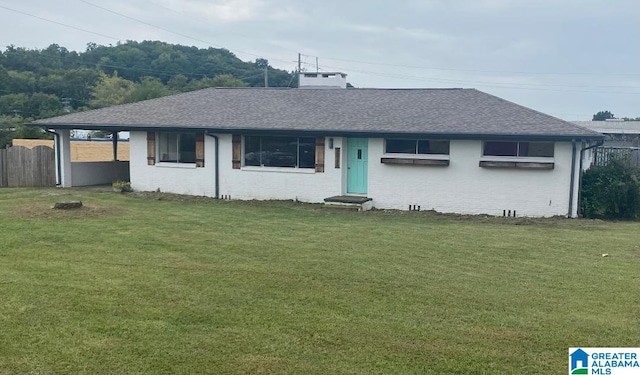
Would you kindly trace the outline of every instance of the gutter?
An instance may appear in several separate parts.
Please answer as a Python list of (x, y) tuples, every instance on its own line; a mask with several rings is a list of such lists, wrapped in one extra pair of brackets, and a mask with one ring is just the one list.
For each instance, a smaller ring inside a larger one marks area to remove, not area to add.
[(239, 127), (235, 128), (223, 127), (210, 127), (169, 124), (163, 126), (153, 125), (125, 124), (115, 124), (107, 123), (98, 125), (81, 123), (71, 124), (59, 124), (31, 122), (26, 126), (54, 126), (60, 129), (106, 130), (111, 131), (154, 131), (158, 132), (175, 131), (205, 132), (214, 131), (218, 134), (233, 134), (238, 133), (260, 135), (276, 134), (286, 136), (290, 135), (315, 137), (330, 134), (343, 137), (395, 138), (424, 139), (474, 140), (511, 141), (571, 141), (577, 138), (591, 140), (596, 140), (604, 138), (602, 134), (597, 133), (589, 134), (588, 132), (580, 134), (563, 134), (547, 135), (543, 134), (493, 133), (452, 133), (430, 132), (399, 132), (337, 129), (302, 129), (280, 128), (258, 129), (254, 127)]
[(45, 128), (45, 131), (49, 133), (54, 135), (55, 140), (54, 142), (54, 146), (56, 158), (56, 186), (60, 186), (61, 184), (61, 169), (60, 152), (59, 147), (60, 149), (60, 134), (48, 128)]
[(215, 168), (214, 166), (215, 172), (214, 171), (215, 178), (215, 199), (219, 199), (219, 139), (217, 135), (211, 134), (205, 131), (205, 133), (204, 134), (213, 138), (214, 138), (215, 146)]
[(574, 138), (572, 141), (572, 163), (571, 168), (570, 189), (569, 200), (568, 213), (567, 217), (572, 219), (573, 203), (574, 192), (575, 180), (575, 170), (576, 148), (576, 141)]
[[(578, 192), (578, 203), (579, 205), (581, 201), (582, 191), (582, 183), (584, 171), (583, 170), (583, 166), (584, 152), (587, 150), (602, 146), (604, 142), (604, 140), (597, 140), (596, 143), (590, 146), (585, 147), (580, 150), (580, 167), (579, 171)], [(583, 217), (579, 209), (578, 212), (578, 217)]]

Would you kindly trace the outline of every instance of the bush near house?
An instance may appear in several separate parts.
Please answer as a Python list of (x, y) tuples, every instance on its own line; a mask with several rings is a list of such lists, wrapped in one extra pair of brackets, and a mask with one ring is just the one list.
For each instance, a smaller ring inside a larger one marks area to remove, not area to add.
[(581, 208), (585, 217), (590, 218), (615, 219), (624, 219), (631, 220), (640, 218), (640, 169), (633, 167), (622, 156), (611, 160), (604, 166), (593, 166), (583, 174), (581, 202)]

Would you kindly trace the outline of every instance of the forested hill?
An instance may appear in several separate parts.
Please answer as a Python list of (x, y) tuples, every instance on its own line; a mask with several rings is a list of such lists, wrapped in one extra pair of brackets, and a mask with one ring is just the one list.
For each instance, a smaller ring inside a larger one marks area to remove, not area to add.
[(0, 55), (0, 148), (16, 137), (33, 137), (39, 135), (19, 125), (32, 120), (72, 112), (143, 100), (208, 87), (264, 87), (264, 69), (268, 69), (268, 83), (270, 87), (296, 86), (292, 73), (270, 67), (266, 59), (257, 59), (253, 62), (244, 62), (226, 49), (208, 48), (204, 49), (155, 41), (131, 41), (114, 46), (106, 46), (90, 43), (84, 52), (69, 51), (64, 47), (54, 44), (42, 50), (8, 46)]

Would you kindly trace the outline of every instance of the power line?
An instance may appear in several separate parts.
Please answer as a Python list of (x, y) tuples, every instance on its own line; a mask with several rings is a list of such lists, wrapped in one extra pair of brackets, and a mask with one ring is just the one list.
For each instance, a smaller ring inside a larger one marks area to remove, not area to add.
[[(159, 3), (149, 0), (144, 0), (144, 1), (157, 7), (162, 8), (168, 11), (173, 15), (178, 14), (189, 20), (194, 21), (209, 28), (211, 27), (210, 23), (205, 22), (199, 19), (192, 17), (185, 13), (178, 10), (172, 9), (165, 6)], [(231, 34), (250, 40), (255, 41), (256, 38), (251, 36), (246, 35), (233, 31), (225, 31), (225, 34)], [(295, 50), (280, 46), (274, 43), (269, 40), (261, 40), (269, 44), (276, 45), (279, 49), (298, 54), (298, 50)]]
[(516, 71), (483, 70), (475, 69), (464, 69), (444, 68), (396, 64), (383, 63), (366, 61), (345, 59), (319, 56), (322, 59), (371, 65), (406, 68), (413, 69), (428, 70), (447, 71), (460, 72), (483, 73), (503, 74), (526, 75), (577, 75), (600, 76), (640, 76), (638, 73), (612, 73), (600, 72), (596, 73), (582, 72), (538, 72)]
[[(356, 72), (370, 75), (402, 79), (441, 83), (467, 84), (478, 85), (484, 87), (511, 89), (547, 91), (570, 92), (592, 93), (613, 94), (640, 94), (640, 92), (623, 92), (601, 91), (569, 90), (563, 90), (550, 88), (548, 89), (545, 87), (552, 86), (574, 88), (579, 88), (598, 87), (596, 86), (583, 86), (561, 85), (531, 84), (499, 82), (475, 81), (459, 80), (436, 78), (418, 76), (376, 72), (350, 69), (349, 72)], [(638, 89), (638, 87), (614, 86), (601, 86), (605, 87)], [(325, 67), (336, 69), (343, 69), (335, 66), (329, 66), (325, 65)], [(526, 87), (528, 86), (543, 86), (541, 87)]]
[[(214, 45), (211, 43), (198, 38), (194, 38), (185, 34), (172, 31), (166, 28), (151, 24), (147, 22), (122, 14), (92, 3), (86, 0), (80, 0), (81, 2), (120, 16), (155, 28), (197, 41)], [(513, 88), (518, 88), (517, 84), (509, 84), (510, 86), (505, 86), (501, 83), (486, 82), (482, 82), (485, 87), (490, 87), (489, 85), (499, 85), (492, 87)], [(408, 79), (420, 79), (424, 80), (437, 81), (437, 79), (422, 77), (413, 77), (409, 76)], [(450, 82), (465, 83), (480, 83), (480, 82), (466, 81), (449, 80)], [(239, 52), (255, 56), (260, 56), (249, 52), (237, 51)], [(573, 87), (570, 85), (556, 85), (560, 87)], [(376, 74), (375, 72), (371, 72), (359, 71), (368, 74)], [(529, 84), (529, 86), (537, 86), (537, 84)], [(447, 80), (439, 80), (442, 82), (447, 82)], [(548, 89), (544, 89), (544, 91), (553, 91)], [(521, 83), (519, 89), (523, 89)], [(338, 69), (343, 69), (339, 67), (334, 67)], [(550, 85), (540, 85), (547, 87)], [(284, 61), (275, 59), (275, 61)], [(567, 90), (559, 90), (563, 92)]]
[[(86, 4), (127, 19), (135, 21), (154, 28), (180, 36), (189, 39), (227, 50), (241, 53), (257, 57), (263, 57), (263, 56), (245, 51), (228, 49), (224, 47), (208, 41), (201, 39), (197, 38), (156, 25), (121, 13), (112, 10), (90, 2), (85, 0), (78, 0)], [(273, 59), (271, 60), (287, 63), (292, 63), (288, 61), (277, 59)]]
[[(479, 84), (485, 87), (489, 87), (528, 90), (559, 91), (569, 91), (529, 87), (525, 86), (542, 86), (547, 87), (551, 86), (564, 87), (589, 87), (587, 86), (557, 85), (533, 84), (525, 84), (494, 82), (455, 80), (451, 80), (427, 77), (383, 73), (361, 70), (347, 69), (350, 71), (358, 72), (369, 75), (390, 77), (404, 79), (419, 80), (431, 82), (473, 84)], [(86, 4), (117, 15), (149, 26), (187, 38), (221, 48), (225, 48), (213, 43), (164, 28), (111, 10), (84, 0), (79, 0)], [(0, 6), (2, 8), (39, 19), (93, 34), (108, 37), (113, 39), (117, 38), (94, 32), (58, 22), (50, 20), (24, 12), (2, 6)], [(125, 69), (137, 69), (135, 68), (110, 66), (107, 64), (100, 64), (104, 66)], [(235, 51), (254, 56), (261, 56), (252, 53), (237, 50)], [(395, 64), (370, 63), (374, 65), (380, 65), (391, 66)], [(158, 72), (153, 70), (136, 68), (141, 71)], [(185, 73), (167, 71), (162, 73), (181, 74)], [(608, 86), (608, 88), (621, 88), (621, 86)], [(344, 67), (332, 67), (339, 70), (344, 70)], [(287, 61), (276, 59), (271, 60), (290, 63)], [(617, 93), (615, 94), (636, 94), (638, 93)], [(356, 60), (342, 60), (345, 61), (351, 61), (356, 62)], [(576, 91), (579, 92), (593, 92), (591, 91)], [(337, 61), (342, 59), (333, 59)], [(305, 58), (309, 56), (305, 54)]]
[(74, 26), (41, 17), (25, 12), (14, 9), (1, 5), (0, 4), (0, 8), (21, 14), (30, 17), (45, 21), (76, 30), (107, 38), (112, 39), (118, 41), (122, 40), (122, 39), (107, 35), (95, 32)]
[[(502, 74), (525, 75), (577, 75), (600, 76), (640, 76), (638, 73), (613, 73), (599, 72), (595, 73), (585, 72), (539, 72), (517, 71), (484, 70), (476, 69), (465, 69), (445, 68), (385, 63), (359, 60), (339, 58), (323, 56), (314, 56), (303, 54), (305, 56), (314, 57), (322, 59), (370, 65), (379, 66), (395, 67), (424, 70), (448, 71), (457, 72), (482, 73)], [(175, 9), (171, 9), (159, 3), (149, 0), (144, 0), (146, 2), (165, 9), (174, 14), (179, 14), (185, 18), (203, 24), (207, 24), (200, 20)], [(235, 35), (251, 40), (256, 38), (235, 32), (229, 32)], [(298, 51), (277, 45), (279, 49), (296, 53), (300, 52)], [(266, 42), (269, 43), (268, 39)], [(304, 63), (310, 65), (309, 63)]]

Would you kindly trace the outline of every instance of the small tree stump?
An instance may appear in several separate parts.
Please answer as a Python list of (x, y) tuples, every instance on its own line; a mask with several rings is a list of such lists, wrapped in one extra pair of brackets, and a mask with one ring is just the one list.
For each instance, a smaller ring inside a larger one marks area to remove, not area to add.
[(56, 209), (77, 209), (82, 207), (82, 202), (80, 201), (71, 201), (67, 202), (56, 202), (53, 208)]

